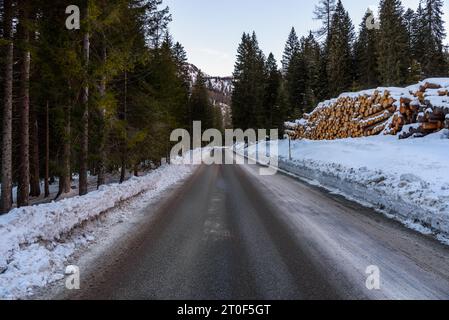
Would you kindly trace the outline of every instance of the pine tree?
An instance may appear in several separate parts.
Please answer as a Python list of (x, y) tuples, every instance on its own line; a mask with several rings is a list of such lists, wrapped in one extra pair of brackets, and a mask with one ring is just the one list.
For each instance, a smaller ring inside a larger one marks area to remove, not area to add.
[(3, 119), (2, 134), (2, 169), (1, 178), (2, 186), (0, 209), (0, 214), (6, 213), (11, 209), (12, 205), (12, 133), (13, 81), (14, 45), (13, 40), (13, 30), (12, 21), (13, 17), (12, 0), (5, 0), (3, 4), (3, 38), (7, 43), (0, 46), (5, 54), (5, 60), (4, 77), (3, 81), (4, 85), (4, 102), (2, 118)]
[(91, 38), (89, 22), (90, 18), (89, 12), (90, 1), (87, 1), (84, 15), (85, 23), (83, 31), (83, 49), (84, 71), (84, 82), (82, 91), (81, 128), (79, 164), (79, 196), (86, 195), (88, 192), (88, 175), (89, 141), (89, 80), (90, 46), (90, 36)]
[(412, 37), (411, 41), (412, 47), (411, 45), (412, 55), (413, 59), (420, 63), (425, 55), (427, 50), (426, 45), (427, 39), (429, 35), (424, 32), (425, 27), (424, 10), (422, 5), (422, 1), (420, 1), (419, 5), (413, 19), (412, 24)]
[(315, 7), (314, 14), (314, 19), (322, 21), (322, 28), (317, 31), (317, 37), (320, 39), (325, 39), (326, 43), (330, 35), (331, 29), (332, 20), (334, 13), (336, 9), (335, 0), (320, 0), (319, 4)]
[(250, 39), (248, 33), (243, 33), (241, 41), (237, 50), (237, 56), (233, 74), (233, 82), (234, 90), (232, 98), (232, 108), (233, 124), (235, 128), (242, 128), (245, 124), (245, 118), (246, 114), (245, 109), (246, 98), (247, 98), (246, 94), (245, 89), (248, 85), (249, 79), (248, 72), (249, 66), (248, 61), (248, 57), (250, 53)]
[(408, 76), (407, 83), (414, 83), (419, 82), (422, 78), (422, 69), (421, 64), (419, 60), (425, 50), (422, 50), (423, 46), (422, 41), (419, 36), (421, 19), (418, 17), (422, 16), (422, 7), (420, 2), (418, 9), (416, 13), (410, 8), (404, 13), (404, 22), (407, 32), (408, 46), (410, 50), (410, 66), (408, 72)]
[(279, 136), (282, 137), (285, 129), (284, 124), (288, 117), (288, 111), (289, 105), (288, 100), (288, 96), (286, 88), (286, 81), (281, 81), (279, 87), (277, 101), (275, 107), (273, 111), (273, 120), (272, 127), (278, 129)]
[[(125, 181), (127, 169), (132, 169), (136, 175), (140, 170), (161, 162), (161, 157), (166, 157), (170, 150), (169, 135), (174, 128), (187, 127), (189, 89), (187, 56), (182, 45), (173, 41), (166, 31), (170, 16), (167, 8), (161, 8), (162, 0), (111, 0), (89, 1), (83, 8), (82, 30), (69, 30), (65, 28), (67, 0), (45, 1), (0, 1), (0, 40), (2, 64), (0, 79), (5, 88), (0, 93), (2, 103), (2, 193), (1, 213), (7, 212), (12, 206), (12, 183), (18, 184), (18, 206), (28, 205), (31, 197), (40, 193), (40, 177), (45, 179), (45, 197), (50, 196), (50, 182), (59, 176), (59, 196), (72, 190), (71, 179), (73, 173), (80, 176), (80, 194), (87, 193), (87, 172), (98, 175), (98, 185), (109, 182), (105, 179), (107, 171), (120, 169), (120, 180)], [(222, 127), (220, 109), (206, 110), (202, 116), (208, 126)], [(263, 74), (262, 52), (255, 50), (258, 58), (252, 61), (251, 76)], [(17, 82), (16, 99), (13, 100), (13, 80)], [(250, 42), (253, 49), (256, 42), (254, 36)], [(45, 160), (45, 164), (40, 164), (39, 159)], [(42, 177), (39, 169), (45, 169)], [(81, 2), (75, 1), (81, 8)]]
[(368, 18), (372, 16), (372, 12), (370, 9), (365, 15), (360, 26), (359, 35), (355, 44), (354, 54), (355, 58), (355, 78), (356, 84), (359, 89), (366, 89), (375, 87), (380, 85), (378, 69), (379, 69), (378, 62), (378, 49), (379, 33), (377, 29), (368, 29), (366, 22)]
[(283, 55), (282, 62), (282, 68), (284, 75), (287, 71), (293, 56), (299, 52), (300, 50), (300, 43), (294, 27), (293, 26), (290, 33), (286, 43)]
[(183, 47), (181, 43), (177, 42), (176, 42), (172, 49), (175, 62), (180, 73), (179, 74), (180, 78), (182, 79), (186, 86), (189, 86), (190, 82), (190, 78), (188, 64), (187, 54), (184, 47)]
[(301, 118), (307, 106), (306, 94), (308, 81), (309, 81), (307, 72), (307, 68), (305, 58), (303, 52), (298, 52), (293, 56), (285, 77), (288, 104), (288, 108), (287, 115), (288, 119), (296, 119)]
[(20, 87), (19, 126), (19, 166), (17, 200), (17, 207), (26, 206), (29, 204), (30, 185), (29, 137), (30, 94), (30, 72), (31, 54), (29, 44), (30, 46), (30, 33), (29, 26), (30, 20), (31, 4), (26, 1), (22, 0), (18, 2), (19, 14), (19, 27), (21, 54)]
[(400, 0), (382, 0), (380, 4), (380, 21), (378, 59), (380, 80), (383, 85), (390, 86), (399, 86), (407, 84), (410, 61), (410, 49), (408, 46), (408, 41), (407, 30), (403, 18), (403, 9)]
[(279, 92), (281, 84), (281, 75), (278, 69), (277, 63), (274, 56), (271, 52), (267, 58), (266, 65), (266, 72), (267, 76), (265, 90), (264, 105), (263, 124), (263, 128), (269, 129), (274, 128), (278, 128), (280, 124), (276, 120), (276, 112), (280, 112), (276, 110), (278, 102)]
[(420, 60), (425, 77), (436, 76), (447, 76), (447, 64), (444, 55), (444, 51), (443, 42), (446, 36), (443, 17), (443, 0), (425, 0), (424, 3), (423, 13), (421, 17), (420, 29), (419, 31), (420, 35), (419, 38), (422, 39), (422, 45), (426, 48)]
[(233, 121), (234, 127), (239, 128), (244, 130), (262, 128), (263, 124), (261, 122), (263, 111), (263, 105), (265, 90), (265, 58), (259, 47), (256, 34), (254, 33), (251, 35), (244, 33), (241, 44), (239, 45), (233, 80), (234, 90), (232, 97), (232, 105)]
[(197, 78), (193, 87), (192, 92), (190, 99), (190, 108), (192, 115), (192, 121), (200, 121), (202, 124), (202, 129), (206, 130), (214, 127), (214, 112), (211, 104), (209, 98), (208, 92), (206, 86), (206, 80), (202, 72), (200, 71), (197, 76)]
[(336, 96), (343, 92), (352, 88), (353, 80), (353, 57), (352, 47), (354, 36), (354, 28), (348, 13), (344, 8), (342, 2), (339, 0), (337, 4), (335, 12), (333, 16), (330, 31), (327, 70), (329, 81), (329, 89), (331, 96)]
[[(173, 58), (175, 62), (177, 70), (179, 80), (184, 89), (184, 97), (180, 97), (185, 103), (186, 106), (187, 104), (191, 84), (191, 80), (189, 72), (189, 66), (186, 52), (184, 48), (180, 42), (176, 42), (172, 49)], [(182, 109), (179, 115), (180, 127), (182, 128), (189, 129), (192, 125), (192, 121), (190, 116), (188, 107)]]
[(318, 84), (316, 94), (318, 101), (322, 101), (331, 98), (329, 91), (329, 82), (327, 70), (328, 60), (327, 48), (321, 48), (320, 52), (319, 61), (318, 80)]
[(322, 21), (322, 26), (316, 33), (317, 38), (318, 42), (322, 43), (320, 58), (319, 77), (320, 87), (317, 91), (317, 97), (321, 100), (330, 98), (328, 69), (329, 59), (330, 40), (331, 32), (332, 19), (336, 10), (336, 0), (320, 0), (319, 4), (315, 7), (314, 14), (314, 19)]
[(407, 31), (408, 46), (412, 51), (413, 53), (413, 45), (415, 41), (414, 39), (415, 37), (416, 27), (415, 29), (416, 16), (415, 12), (411, 9), (409, 8), (404, 14), (404, 24)]
[(106, 98), (107, 92), (107, 88), (108, 76), (107, 72), (108, 54), (107, 37), (109, 36), (108, 31), (109, 23), (106, 22), (109, 17), (109, 9), (106, 5), (106, 0), (100, 0), (98, 6), (102, 13), (101, 20), (97, 23), (101, 25), (100, 30), (101, 34), (99, 37), (99, 64), (102, 68), (99, 87), (99, 105), (98, 112), (101, 124), (99, 149), (98, 152), (99, 156), (98, 167), (97, 188), (106, 183), (105, 177), (107, 162), (107, 142), (109, 125), (109, 121)]
[(316, 40), (312, 32), (310, 32), (308, 37), (301, 39), (301, 50), (304, 56), (305, 63), (307, 72), (307, 80), (305, 102), (305, 106), (304, 111), (307, 112), (311, 111), (318, 103), (320, 101), (319, 97), (322, 84), (320, 81), (320, 73), (321, 53), (321, 49), (319, 44)]

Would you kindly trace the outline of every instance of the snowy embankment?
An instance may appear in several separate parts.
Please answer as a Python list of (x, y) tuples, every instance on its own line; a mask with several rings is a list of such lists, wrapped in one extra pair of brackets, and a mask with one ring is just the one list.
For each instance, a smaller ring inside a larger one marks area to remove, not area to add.
[[(409, 227), (428, 234), (434, 233), (441, 241), (449, 238), (449, 129), (441, 131), (421, 139), (399, 140), (394, 136), (376, 136), (363, 138), (328, 141), (311, 141), (307, 140), (291, 141), (292, 160), (289, 160), (288, 140), (279, 141), (280, 169), (296, 175), (314, 184), (319, 185), (365, 205), (372, 207), (400, 221)], [(256, 147), (251, 146), (248, 153), (250, 157), (255, 157)]]
[(103, 186), (97, 191), (92, 192), (85, 196), (65, 199), (59, 202), (52, 203), (15, 209), (8, 214), (0, 217), (0, 299), (20, 298), (33, 292), (33, 287), (41, 287), (63, 278), (65, 265), (68, 260), (79, 248), (95, 240), (95, 230), (88, 232), (79, 231), (89, 223), (110, 210), (131, 199), (138, 201), (147, 201), (155, 198), (170, 187), (189, 175), (193, 169), (192, 165), (177, 164), (173, 165), (166, 165), (144, 176), (131, 179), (122, 184), (114, 184)]

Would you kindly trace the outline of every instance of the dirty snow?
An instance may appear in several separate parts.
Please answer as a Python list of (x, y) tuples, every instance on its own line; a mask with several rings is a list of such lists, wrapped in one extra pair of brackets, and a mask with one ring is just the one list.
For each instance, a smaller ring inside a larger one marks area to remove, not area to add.
[[(103, 186), (97, 191), (92, 192), (85, 196), (65, 199), (59, 202), (15, 209), (8, 214), (0, 217), (0, 299), (14, 299), (24, 297), (33, 293), (33, 288), (45, 286), (64, 277), (64, 265), (76, 250), (94, 241), (96, 232), (95, 221), (103, 214), (115, 208), (124, 202), (130, 200), (130, 205), (136, 206), (136, 202), (144, 205), (147, 201), (155, 198), (168, 188), (189, 175), (192, 171), (192, 165), (180, 164), (178, 159), (178, 165), (166, 165), (142, 177), (133, 178), (122, 184), (114, 184)], [(131, 214), (126, 208), (120, 208), (120, 213)]]

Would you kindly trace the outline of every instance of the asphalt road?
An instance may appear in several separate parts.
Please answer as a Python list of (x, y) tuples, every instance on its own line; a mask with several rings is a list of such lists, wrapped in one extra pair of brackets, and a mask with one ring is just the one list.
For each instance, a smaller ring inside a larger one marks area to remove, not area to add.
[[(111, 253), (101, 258), (102, 267), (84, 276), (82, 289), (75, 292), (65, 292), (61, 298), (78, 299), (386, 299), (449, 299), (449, 251), (447, 247), (434, 240), (411, 231), (373, 211), (281, 174), (266, 177), (258, 176), (257, 166), (214, 165), (200, 167), (191, 178), (160, 206), (151, 221), (143, 225), (119, 245), (122, 249), (119, 253)], [(380, 270), (380, 290), (368, 290), (366, 286), (367, 268), (374, 265)]]

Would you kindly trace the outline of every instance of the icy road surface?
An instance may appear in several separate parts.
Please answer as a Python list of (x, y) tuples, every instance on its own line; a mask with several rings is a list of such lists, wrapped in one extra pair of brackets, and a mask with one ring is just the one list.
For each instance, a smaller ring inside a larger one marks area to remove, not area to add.
[[(84, 299), (387, 299), (449, 299), (449, 249), (437, 241), (419, 234), (371, 210), (279, 173), (274, 176), (259, 176), (257, 166), (200, 166), (190, 179), (159, 207), (151, 219), (131, 230), (121, 243), (115, 244), (116, 250), (98, 258), (92, 272), (82, 277), (81, 290), (74, 292), (63, 291), (57, 298)], [(376, 266), (380, 272), (380, 290), (368, 290), (366, 283), (368, 276), (366, 272), (369, 266)]]

